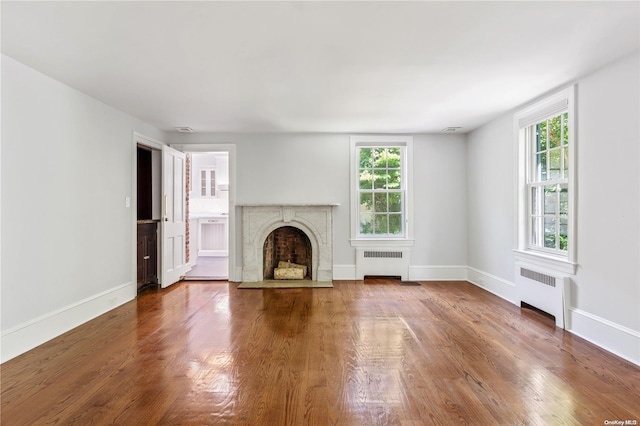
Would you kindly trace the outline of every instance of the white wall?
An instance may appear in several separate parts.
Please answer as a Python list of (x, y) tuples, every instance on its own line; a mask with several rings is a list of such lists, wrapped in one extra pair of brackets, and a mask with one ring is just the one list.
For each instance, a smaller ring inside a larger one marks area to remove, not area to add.
[[(355, 276), (355, 251), (350, 244), (349, 185), (350, 179), (349, 134), (179, 134), (167, 135), (169, 144), (235, 144), (237, 148), (237, 203), (340, 203), (334, 210), (334, 263)], [(414, 135), (414, 183), (416, 242), (412, 252), (411, 264), (416, 274), (427, 273), (433, 267), (466, 265), (466, 137), (462, 135)], [(238, 246), (236, 267), (240, 266), (242, 255)], [(237, 241), (242, 241), (241, 230), (237, 228)]]
[[(515, 180), (514, 160), (515, 144), (513, 140), (513, 114), (507, 114), (468, 134), (468, 252), (469, 278), (487, 289), (509, 300), (513, 300), (514, 284), (514, 259), (513, 254), (514, 232)], [(482, 271), (482, 276), (476, 277), (478, 271)]]
[(414, 211), (415, 243), (411, 253), (410, 279), (465, 279), (467, 260), (467, 175), (466, 164), (467, 150), (466, 135), (414, 135)]
[(2, 361), (8, 359), (135, 297), (132, 208), (125, 208), (125, 197), (133, 197), (133, 130), (160, 140), (165, 136), (156, 129), (39, 73), (8, 57), (2, 56), (2, 271), (1, 281), (2, 301)]
[[(577, 81), (577, 227), (577, 273), (572, 279), (570, 331), (636, 363), (640, 363), (640, 132), (638, 121), (640, 114), (640, 57), (636, 53)], [(513, 263), (512, 247), (514, 226), (514, 186), (515, 179), (513, 113), (503, 116), (469, 134), (469, 253), (470, 279), (512, 301)]]

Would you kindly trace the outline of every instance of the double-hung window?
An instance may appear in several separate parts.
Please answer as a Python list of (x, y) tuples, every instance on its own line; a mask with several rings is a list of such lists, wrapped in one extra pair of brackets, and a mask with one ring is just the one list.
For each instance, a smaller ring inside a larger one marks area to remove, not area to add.
[(569, 215), (568, 202), (569, 190), (568, 186), (569, 180), (568, 112), (564, 112), (527, 127), (530, 158), (528, 162), (527, 178), (528, 212), (527, 222), (529, 235), (528, 242), (530, 249), (539, 250), (555, 255), (566, 256), (568, 249), (568, 223)]
[(516, 250), (517, 254), (525, 257), (543, 259), (548, 262), (547, 266), (572, 272), (575, 267), (575, 162), (574, 87), (570, 87), (535, 104), (516, 114), (519, 183), (518, 188), (518, 240)]
[(352, 208), (352, 240), (399, 240), (408, 239), (410, 235), (409, 211), (411, 204), (409, 187), (410, 183), (410, 155), (412, 138), (404, 136), (386, 136), (355, 136), (351, 137), (352, 149), (352, 180), (351, 184)]

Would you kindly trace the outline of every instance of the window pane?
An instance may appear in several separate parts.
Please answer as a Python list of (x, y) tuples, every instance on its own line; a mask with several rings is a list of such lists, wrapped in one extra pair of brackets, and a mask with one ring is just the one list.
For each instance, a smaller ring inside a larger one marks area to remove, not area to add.
[(566, 145), (563, 149), (563, 170), (564, 168), (563, 177), (568, 180), (569, 160), (569, 149)]
[(548, 121), (549, 131), (549, 147), (554, 148), (559, 147), (561, 143), (561, 116), (557, 116)]
[(401, 189), (401, 175), (400, 170), (389, 170), (388, 173), (388, 189)]
[(372, 186), (373, 178), (371, 174), (371, 171), (367, 169), (361, 169), (360, 171), (359, 186), (360, 189), (372, 189)]
[(556, 248), (556, 219), (552, 217), (544, 217), (544, 247), (549, 248)]
[(556, 180), (561, 178), (561, 149), (554, 149), (549, 151), (549, 180)]
[(387, 167), (390, 168), (400, 168), (400, 148), (389, 148), (387, 152), (388, 156), (387, 157)]
[(544, 215), (552, 214), (556, 214), (558, 210), (557, 206), (558, 202), (557, 191), (557, 184), (552, 186), (545, 186), (544, 189), (545, 194), (544, 197)]
[(374, 206), (375, 212), (382, 212), (386, 213), (388, 210), (387, 197), (387, 193), (375, 193), (374, 196)]
[(547, 153), (541, 153), (536, 156), (536, 181), (547, 181)]
[(531, 220), (531, 244), (534, 246), (539, 247), (542, 245), (540, 240), (541, 230), (541, 218), (537, 217), (533, 217)]
[(372, 158), (373, 154), (371, 148), (360, 148), (359, 151), (359, 167), (362, 168), (372, 168), (373, 166), (373, 162)]
[(563, 116), (562, 123), (563, 121), (563, 145), (568, 145), (568, 138), (569, 134), (568, 127), (568, 113), (564, 113)]
[(386, 189), (386, 180), (387, 174), (386, 170), (380, 170), (374, 169), (374, 189)]
[(365, 212), (372, 212), (373, 210), (373, 198), (372, 193), (361, 193), (360, 196), (360, 211)]
[(369, 213), (364, 213), (360, 214), (360, 234), (366, 235), (370, 235), (373, 234), (373, 214)]
[(568, 213), (568, 189), (567, 185), (560, 185), (559, 204), (559, 214), (562, 215), (567, 215)]
[(388, 228), (387, 215), (385, 214), (377, 214), (379, 215), (375, 215), (375, 233), (378, 234), (387, 234), (388, 232)]
[(390, 214), (389, 217), (389, 234), (396, 235), (401, 235), (402, 233), (402, 215), (400, 214)]
[(373, 158), (373, 167), (376, 168), (386, 168), (386, 155), (385, 153), (386, 149), (384, 148), (372, 148), (373, 155), (372, 160)]
[(561, 217), (560, 219), (559, 232), (559, 236), (560, 250), (567, 251), (568, 245), (568, 221), (566, 217)]
[(539, 123), (536, 127), (536, 138), (537, 142), (536, 147), (536, 151), (538, 152), (546, 150), (547, 146), (546, 141), (547, 134), (546, 133), (547, 129), (546, 120), (545, 122)]
[(542, 198), (541, 196), (542, 188), (540, 187), (532, 187), (531, 190), (531, 214), (534, 215), (540, 215), (541, 213), (541, 202)]
[(389, 193), (389, 199), (388, 197), (389, 203), (389, 212), (400, 212), (402, 211), (401, 206), (402, 208), (402, 195), (401, 193), (393, 192), (394, 193)]

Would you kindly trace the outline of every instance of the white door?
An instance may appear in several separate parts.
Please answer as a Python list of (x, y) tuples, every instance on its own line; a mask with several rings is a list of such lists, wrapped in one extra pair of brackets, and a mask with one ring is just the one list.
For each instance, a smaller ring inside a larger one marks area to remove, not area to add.
[(175, 283), (186, 273), (187, 267), (185, 259), (185, 236), (186, 232), (185, 219), (185, 154), (167, 146), (162, 146), (162, 172), (163, 216), (161, 222), (161, 270), (160, 283), (163, 288)]

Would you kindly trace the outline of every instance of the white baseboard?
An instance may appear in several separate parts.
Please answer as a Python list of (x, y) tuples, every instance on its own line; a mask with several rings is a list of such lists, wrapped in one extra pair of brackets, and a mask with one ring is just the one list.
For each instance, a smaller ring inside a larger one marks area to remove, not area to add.
[(409, 266), (409, 280), (414, 281), (467, 281), (467, 267), (458, 265), (436, 265), (434, 266)]
[(241, 267), (237, 267), (234, 269), (229, 270), (232, 272), (235, 271), (235, 273), (234, 274), (229, 276), (229, 281), (232, 282), (241, 282), (243, 281), (242, 276), (243, 278), (243, 268)]
[[(456, 265), (438, 265), (434, 266), (409, 266), (409, 280), (416, 281), (422, 280), (425, 281), (433, 280), (444, 281), (462, 281), (467, 280), (467, 267)], [(356, 280), (356, 265), (333, 265), (333, 279), (338, 280)]]
[[(136, 283), (129, 282), (50, 313), (41, 316), (2, 332), (1, 337), (2, 341), (0, 362), (4, 362), (40, 345), (135, 298), (137, 293)], [(569, 310), (568, 331), (636, 365), (640, 365), (640, 332), (625, 327), (572, 306)], [(503, 279), (471, 267), (457, 266), (410, 266), (410, 280), (466, 280), (516, 305), (515, 285)], [(355, 280), (355, 265), (333, 265), (333, 280)], [(242, 277), (242, 267), (235, 269), (236, 277)]]
[[(568, 316), (565, 320), (565, 330), (582, 338), (596, 345), (601, 348), (637, 365), (640, 365), (640, 332), (628, 328), (574, 307), (570, 307)], [(495, 276), (468, 266), (468, 281), (518, 306), (515, 284)]]
[(640, 332), (628, 328), (574, 307), (569, 307), (569, 327), (568, 331), (624, 359), (637, 365), (640, 365)]
[(2, 332), (1, 337), (2, 341), (0, 362), (4, 362), (30, 350), (54, 338), (135, 298), (137, 294), (137, 283), (130, 282), (116, 287), (36, 318)]
[(333, 265), (333, 280), (356, 280), (356, 265)]
[(516, 301), (517, 297), (515, 284), (491, 274), (479, 270), (471, 267), (467, 267), (467, 280), (473, 284), (486, 290), (493, 294), (514, 304), (520, 304)]

